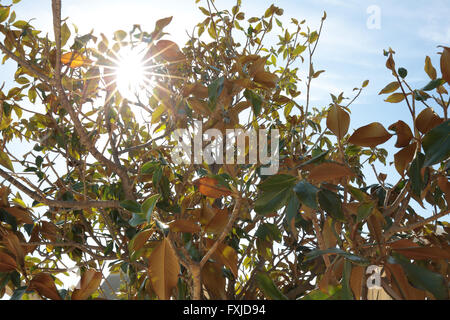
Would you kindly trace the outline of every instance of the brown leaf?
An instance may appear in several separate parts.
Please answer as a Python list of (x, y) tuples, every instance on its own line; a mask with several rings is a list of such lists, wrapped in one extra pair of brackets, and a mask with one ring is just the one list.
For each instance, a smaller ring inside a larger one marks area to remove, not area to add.
[(164, 18), (157, 21), (155, 25), (155, 30), (160, 31), (164, 28), (171, 23), (173, 17), (172, 16), (170, 17)]
[(3, 236), (3, 241), (7, 249), (15, 256), (17, 265), (22, 266), (24, 265), (25, 252), (24, 251), (17, 236), (14, 233), (10, 232), (9, 233)]
[(93, 62), (83, 55), (79, 53), (73, 52), (69, 52), (64, 54), (61, 57), (61, 62), (65, 65), (69, 65), (70, 68), (76, 68)]
[(348, 113), (342, 108), (340, 106), (334, 105), (329, 109), (327, 119), (327, 128), (333, 132), (337, 137), (340, 141), (347, 133), (349, 128), (350, 122), (350, 117)]
[(201, 271), (201, 275), (202, 281), (208, 291), (210, 298), (215, 300), (220, 299), (226, 299), (226, 295), (225, 290), (226, 280), (222, 273), (222, 269), (220, 264), (216, 262), (212, 262), (208, 261), (204, 266)]
[(396, 67), (395, 62), (393, 58), (393, 52), (390, 52), (389, 57), (386, 63), (386, 67), (392, 71), (393, 75), (396, 75)]
[(254, 81), (262, 85), (267, 88), (275, 88), (277, 83), (278, 79), (277, 75), (274, 74), (269, 72), (262, 71), (257, 73), (254, 78)]
[[(237, 254), (235, 250), (231, 247), (225, 244), (220, 243), (214, 253), (212, 254), (212, 258), (220, 262), (231, 270), (234, 276), (237, 278), (238, 272), (238, 265), (237, 267), (238, 259)], [(206, 249), (208, 250), (214, 245), (215, 241), (212, 239), (206, 238)]]
[(231, 191), (223, 186), (221, 186), (217, 180), (213, 178), (209, 177), (204, 177), (194, 181), (194, 185), (198, 186), (200, 193), (208, 197), (213, 198), (220, 198), (224, 196), (227, 196), (231, 195)]
[(57, 239), (59, 235), (59, 229), (57, 226), (50, 222), (44, 221), (41, 222), (40, 231), (42, 236), (47, 239), (53, 242), (57, 241)]
[(50, 274), (46, 273), (38, 273), (40, 274), (36, 274), (30, 282), (30, 289), (34, 289), (35, 290), (41, 295), (49, 299), (54, 300), (62, 300), (59, 294), (56, 286), (53, 279)]
[(402, 268), (399, 264), (385, 264), (385, 270), (388, 275), (391, 279), (391, 287), (402, 296), (406, 300), (425, 300), (425, 292), (417, 289), (411, 286)]
[(394, 155), (394, 158), (395, 166), (400, 175), (404, 175), (405, 171), (414, 158), (415, 153), (416, 151), (417, 145), (416, 143), (412, 143), (412, 144), (404, 148)]
[(394, 93), (385, 99), (385, 102), (394, 103), (398, 103), (402, 102), (405, 98), (404, 94), (402, 93)]
[(388, 141), (392, 136), (392, 135), (388, 133), (381, 123), (376, 122), (360, 128), (356, 130), (350, 138), (349, 143), (364, 147), (368, 147), (373, 148)]
[(0, 272), (9, 272), (13, 271), (17, 269), (17, 265), (15, 259), (6, 253), (1, 251), (0, 252)]
[(334, 248), (335, 247), (337, 243), (337, 239), (332, 229), (333, 228), (332, 219), (328, 216), (326, 220), (324, 223), (322, 233), (323, 239), (325, 244), (325, 248), (324, 249)]
[(356, 300), (361, 300), (361, 298), (363, 282), (365, 278), (365, 268), (361, 266), (355, 265), (352, 266), (352, 267), (350, 279), (350, 286), (354, 296)]
[(395, 131), (397, 135), (397, 141), (395, 147), (400, 148), (402, 148), (408, 146), (413, 137), (413, 135), (411, 130), (409, 126), (404, 122), (400, 120), (398, 122), (390, 126), (388, 129), (392, 131)]
[(170, 230), (173, 232), (194, 233), (200, 232), (201, 230), (200, 226), (196, 224), (191, 220), (183, 219), (178, 219), (169, 224)]
[(174, 250), (170, 244), (168, 239), (164, 238), (152, 252), (149, 258), (149, 265), (148, 274), (155, 292), (161, 300), (169, 300), (172, 294), (172, 290), (176, 287), (178, 280), (180, 269), (179, 261)]
[(131, 247), (133, 251), (137, 251), (141, 249), (145, 244), (153, 233), (154, 231), (151, 229), (147, 229), (149, 230), (144, 230), (140, 232), (132, 239), (131, 243)]
[(416, 126), (419, 131), (424, 134), (428, 133), (430, 130), (437, 126), (441, 124), (444, 120), (437, 115), (432, 108), (426, 108), (417, 116), (416, 121)]
[(177, 44), (174, 42), (167, 40), (161, 40), (157, 42), (155, 46), (157, 51), (156, 55), (159, 56), (159, 55), (165, 60), (169, 62), (182, 62), (186, 59), (184, 55), (180, 50)]
[(72, 300), (86, 300), (97, 290), (100, 285), (102, 278), (102, 273), (96, 271), (92, 269), (88, 269), (82, 276), (78, 288), (73, 291), (72, 296)]
[(440, 62), (441, 66), (442, 77), (449, 85), (450, 83), (450, 48), (448, 47), (444, 47), (444, 50), (441, 56), (441, 58)]
[(220, 234), (228, 223), (230, 215), (228, 209), (222, 209), (212, 208), (215, 212), (215, 214), (212, 218), (207, 224), (204, 228), (205, 232), (210, 233), (216, 234)]
[(444, 194), (447, 202), (447, 205), (450, 205), (450, 183), (446, 177), (444, 176), (439, 176), (438, 181), (437, 179), (438, 185), (439, 187)]
[(313, 181), (320, 182), (333, 182), (342, 178), (350, 178), (355, 175), (351, 169), (344, 165), (332, 162), (328, 163), (323, 163), (316, 166), (310, 171), (309, 179)]
[(32, 218), (27, 210), (19, 207), (10, 207), (8, 208), (3, 208), (3, 209), (16, 218), (17, 222), (20, 224), (24, 223), (25, 224), (32, 224), (34, 223)]

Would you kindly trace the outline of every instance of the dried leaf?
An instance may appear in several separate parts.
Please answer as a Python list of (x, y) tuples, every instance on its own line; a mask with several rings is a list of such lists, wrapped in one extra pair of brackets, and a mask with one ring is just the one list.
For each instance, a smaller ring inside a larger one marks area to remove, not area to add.
[(388, 141), (392, 136), (392, 135), (388, 133), (381, 123), (376, 122), (360, 128), (356, 130), (350, 138), (349, 143), (364, 147), (368, 147), (373, 148)]
[(430, 108), (426, 108), (417, 116), (416, 121), (416, 126), (419, 131), (424, 134), (428, 133), (431, 130), (442, 123), (443, 123), (444, 120), (437, 115), (434, 111), (434, 110)]
[(438, 180), (438, 185), (442, 192), (444, 193), (446, 201), (447, 201), (447, 205), (450, 205), (450, 183), (446, 177), (444, 176), (439, 176)]
[(148, 274), (155, 292), (161, 300), (169, 300), (173, 290), (177, 285), (180, 269), (179, 261), (174, 250), (170, 244), (168, 239), (164, 238), (152, 252), (149, 258), (149, 265)]
[(21, 223), (28, 224), (32, 224), (34, 223), (32, 218), (27, 210), (19, 207), (10, 207), (8, 208), (3, 208), (3, 209), (16, 218), (17, 221), (20, 225)]
[(156, 55), (161, 57), (167, 61), (172, 62), (182, 62), (186, 59), (184, 55), (181, 51), (176, 43), (168, 40), (161, 40), (157, 42), (155, 46), (157, 51)]
[(212, 262), (208, 261), (204, 266), (201, 271), (201, 275), (202, 281), (211, 297), (211, 299), (217, 300), (218, 299), (226, 299), (226, 295), (225, 290), (226, 280), (223, 274), (222, 269), (220, 264), (216, 262)]
[(24, 265), (25, 252), (24, 251), (17, 236), (14, 233), (10, 232), (9, 233), (3, 236), (3, 241), (7, 249), (14, 255), (16, 259), (17, 265), (22, 266)]
[(200, 193), (208, 197), (213, 198), (220, 198), (224, 196), (228, 196), (231, 195), (231, 191), (223, 186), (219, 184), (219, 181), (213, 178), (209, 177), (204, 177), (194, 181), (194, 185), (198, 186)]
[(327, 128), (333, 132), (338, 138), (340, 141), (347, 133), (349, 128), (350, 122), (350, 117), (348, 113), (342, 108), (339, 106), (335, 105), (330, 108), (328, 112), (327, 121)]
[(137, 251), (141, 249), (145, 244), (153, 233), (154, 231), (151, 229), (147, 229), (149, 230), (144, 230), (138, 233), (130, 242), (130, 246), (132, 250), (133, 251)]
[(415, 153), (416, 151), (417, 145), (416, 143), (412, 143), (412, 144), (404, 148), (394, 155), (394, 158), (395, 166), (400, 175), (404, 175), (405, 171), (414, 158)]
[(97, 290), (100, 285), (102, 278), (102, 273), (96, 271), (92, 269), (88, 269), (82, 276), (79, 284), (72, 294), (72, 300), (86, 300)]
[(327, 163), (323, 163), (316, 166), (310, 171), (309, 180), (317, 182), (333, 182), (342, 178), (350, 178), (354, 176), (354, 174), (352, 170), (346, 166), (338, 163), (331, 162)]
[[(229, 268), (235, 277), (237, 278), (238, 270), (238, 265), (237, 267), (238, 259), (237, 254), (235, 250), (231, 247), (225, 244), (220, 243), (214, 253), (212, 254), (212, 258), (220, 262), (224, 265)], [(207, 238), (206, 241), (206, 249), (208, 250), (214, 245), (215, 241), (211, 239)]]
[(431, 60), (429, 56), (427, 56), (425, 60), (425, 65), (424, 69), (425, 71), (432, 80), (436, 80), (437, 78), (437, 74), (436, 70), (433, 66), (431, 62)]
[(224, 229), (228, 223), (230, 215), (229, 210), (227, 209), (220, 209), (214, 208), (215, 214), (207, 224), (204, 228), (205, 232), (210, 233), (216, 234), (220, 234)]
[(46, 273), (38, 273), (40, 274), (36, 274), (30, 282), (30, 289), (34, 289), (35, 290), (41, 295), (49, 299), (54, 300), (61, 300), (61, 298), (59, 294), (53, 279), (50, 274)]
[(354, 264), (351, 271), (350, 282), (350, 286), (354, 296), (356, 300), (361, 300), (362, 289), (364, 278), (365, 272), (365, 268), (361, 266), (355, 265)]
[(413, 137), (413, 136), (412, 132), (409, 126), (404, 122), (400, 120), (396, 123), (390, 126), (388, 129), (397, 133), (397, 141), (395, 147), (400, 148), (402, 148), (408, 146)]
[(200, 226), (196, 224), (191, 220), (183, 219), (178, 219), (169, 224), (170, 230), (173, 232), (194, 233), (200, 232), (201, 230)]
[(440, 62), (441, 66), (442, 77), (449, 85), (450, 83), (450, 48), (448, 47), (444, 47), (444, 50), (441, 56), (441, 58)]
[(9, 272), (13, 271), (17, 269), (17, 265), (15, 259), (6, 253), (1, 251), (0, 252), (0, 272)]
[(254, 81), (262, 85), (267, 88), (275, 88), (278, 80), (278, 78), (275, 74), (268, 72), (263, 71), (257, 73), (254, 78)]

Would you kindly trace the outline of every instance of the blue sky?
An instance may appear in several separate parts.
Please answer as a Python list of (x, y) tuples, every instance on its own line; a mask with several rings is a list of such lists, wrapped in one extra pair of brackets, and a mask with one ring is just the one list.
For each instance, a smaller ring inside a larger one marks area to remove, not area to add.
[[(247, 18), (262, 15), (267, 7), (273, 3), (285, 10), (281, 20), (288, 22), (292, 16), (299, 20), (306, 19), (306, 25), (316, 29), (325, 10), (328, 16), (315, 61), (315, 70), (325, 69), (326, 73), (322, 74), (312, 89), (312, 105), (321, 108), (327, 106), (330, 101), (329, 93), (338, 94), (344, 90), (346, 97), (351, 97), (353, 88), (360, 86), (364, 80), (369, 79), (370, 85), (352, 107), (352, 115), (351, 132), (359, 127), (375, 121), (383, 123), (386, 127), (400, 119), (410, 123), (407, 107), (403, 104), (391, 104), (383, 102), (384, 96), (378, 96), (378, 92), (393, 79), (391, 74), (385, 67), (386, 58), (382, 54), (384, 49), (391, 47), (397, 52), (396, 56), (397, 66), (407, 68), (409, 72), (408, 79), (413, 87), (422, 87), (430, 81), (423, 69), (426, 54), (430, 56), (435, 67), (439, 70), (439, 45), (450, 46), (450, 4), (448, 0), (411, 1), (401, 0), (275, 0), (271, 1), (253, 0), (243, 0), (243, 9)], [(117, 29), (130, 30), (133, 24), (141, 24), (144, 29), (152, 30), (156, 19), (174, 15), (173, 23), (166, 30), (172, 35), (168, 37), (182, 45), (186, 40), (186, 30), (190, 31), (204, 16), (196, 7), (195, 0), (94, 0), (63, 0), (63, 17), (69, 17), (69, 22), (78, 25), (81, 34), (89, 32), (93, 29), (97, 35), (101, 33), (110, 34)], [(51, 34), (51, 0), (23, 0), (16, 7), (17, 19), (28, 20), (34, 18), (33, 25), (37, 28)], [(367, 24), (370, 15), (367, 11), (372, 5), (380, 9), (380, 29), (368, 29)], [(11, 78), (15, 66), (11, 64), (0, 67), (0, 83)], [(220, 9), (231, 9), (235, 1), (216, 0), (216, 6)], [(393, 168), (385, 168), (380, 165), (380, 171), (392, 174), (392, 182), (399, 177)], [(395, 138), (384, 145), (392, 152)], [(305, 76), (306, 64), (300, 69)], [(389, 159), (393, 162), (393, 152)], [(199, 4), (206, 6), (203, 0)], [(300, 103), (305, 97), (299, 97)]]

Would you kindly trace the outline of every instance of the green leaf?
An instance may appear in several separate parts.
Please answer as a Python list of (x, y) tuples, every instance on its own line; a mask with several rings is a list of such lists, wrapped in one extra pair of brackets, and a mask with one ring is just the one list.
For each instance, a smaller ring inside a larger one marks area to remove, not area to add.
[(220, 77), (211, 83), (208, 88), (209, 104), (209, 108), (214, 111), (217, 103), (217, 100), (220, 95), (221, 94), (224, 87), (224, 82), (225, 78), (224, 77)]
[(426, 134), (423, 140), (423, 148), (425, 152), (425, 159), (424, 166), (429, 166), (434, 165), (446, 160), (450, 157), (450, 120), (448, 120), (436, 127)]
[(408, 73), (408, 71), (404, 68), (399, 68), (398, 70), (398, 74), (399, 74), (402, 79), (403, 77), (403, 79), (407, 77)]
[(120, 202), (121, 207), (122, 207), (127, 210), (134, 213), (142, 213), (142, 208), (140, 204), (132, 200), (127, 200)]
[(343, 257), (348, 260), (359, 265), (361, 265), (365, 266), (370, 264), (370, 262), (366, 259), (362, 257), (349, 253), (340, 249), (334, 248), (330, 249), (324, 250), (315, 250), (310, 252), (306, 254), (306, 259), (308, 260), (312, 260), (322, 256), (322, 255), (327, 254), (336, 254)]
[(153, 173), (155, 169), (159, 166), (159, 163), (157, 162), (148, 162), (143, 165), (142, 164), (141, 170), (141, 174), (149, 174)]
[(372, 213), (374, 208), (374, 204), (372, 203), (364, 203), (358, 207), (357, 214), (357, 222), (361, 222), (366, 220)]
[(294, 192), (296, 193), (299, 200), (304, 204), (309, 207), (313, 209), (318, 209), (317, 200), (317, 194), (319, 190), (318, 188), (311, 184), (306, 181), (300, 181), (294, 188)]
[(136, 213), (133, 213), (132, 217), (128, 222), (130, 226), (135, 227), (136, 227), (147, 222), (145, 215)]
[(160, 194), (156, 194), (148, 198), (142, 205), (142, 212), (146, 218), (146, 222), (150, 222), (151, 218), (151, 214), (153, 213), (155, 206), (160, 197)]
[(345, 260), (344, 265), (342, 283), (342, 295), (343, 293), (342, 299), (345, 300), (353, 300), (353, 295), (350, 284), (351, 273), (352, 265), (350, 261), (349, 260)]
[(249, 102), (251, 102), (254, 114), (257, 118), (260, 115), (262, 107), (262, 103), (263, 101), (261, 97), (257, 94), (252, 91), (247, 89), (247, 90), (244, 91), (244, 95)]
[(299, 211), (300, 205), (300, 203), (298, 197), (294, 194), (292, 194), (288, 201), (288, 204), (286, 210), (286, 216), (285, 218), (287, 222), (288, 228), (291, 228), (291, 221), (297, 217)]
[(424, 167), (425, 157), (422, 153), (418, 153), (416, 157), (411, 164), (409, 172), (410, 180), (411, 178), (412, 187), (412, 191), (418, 196), (420, 196), (421, 192), (424, 188), (425, 184), (422, 177), (421, 170)]
[(26, 286), (22, 286), (14, 290), (14, 291), (10, 299), (11, 300), (22, 300), (22, 296), (26, 293), (27, 289), (27, 287)]
[(441, 79), (436, 79), (431, 81), (421, 90), (426, 91), (431, 91), (437, 88), (446, 82), (445, 80)]
[(264, 240), (273, 242), (271, 241), (281, 242), (282, 238), (282, 236), (281, 232), (278, 227), (274, 224), (264, 223), (266, 224), (261, 224), (255, 234), (255, 236), (259, 239), (260, 239)]
[(444, 277), (440, 274), (431, 271), (423, 267), (410, 263), (408, 259), (399, 254), (394, 254), (388, 258), (388, 262), (392, 264), (400, 264), (404, 270), (408, 278), (414, 286), (420, 289), (428, 291), (434, 295), (436, 299), (444, 300), (448, 300), (448, 290), (446, 287)]
[(256, 281), (257, 279), (258, 286), (264, 293), (267, 296), (273, 300), (287, 300), (287, 298), (276, 286), (273, 281), (267, 274), (263, 273), (258, 273), (256, 276)]
[(70, 29), (68, 27), (66, 23), (64, 23), (61, 27), (61, 47), (64, 47), (69, 39), (71, 35)]
[(288, 188), (292, 186), (293, 184), (297, 179), (296, 177), (289, 175), (273, 175), (275, 176), (271, 176), (262, 182), (258, 187), (260, 190), (265, 191), (276, 191), (280, 189), (281, 188)]
[(14, 168), (11, 161), (9, 157), (4, 151), (0, 150), (0, 165), (1, 165), (11, 171), (14, 172)]
[(0, 23), (4, 22), (8, 17), (10, 12), (10, 7), (3, 7), (1, 8), (0, 9)]
[(340, 197), (338, 195), (327, 189), (321, 189), (318, 193), (318, 197), (319, 203), (322, 209), (326, 211), (329, 215), (335, 219), (342, 221), (344, 220), (344, 217), (342, 209), (342, 205)]

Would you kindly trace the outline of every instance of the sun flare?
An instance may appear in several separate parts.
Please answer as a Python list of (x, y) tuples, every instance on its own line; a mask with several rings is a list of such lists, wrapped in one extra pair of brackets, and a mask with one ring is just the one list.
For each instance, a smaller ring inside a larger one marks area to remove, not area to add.
[(123, 48), (119, 53), (116, 71), (116, 79), (117, 89), (122, 96), (127, 99), (132, 99), (143, 94), (147, 88), (151, 85), (151, 79), (148, 72), (146, 72), (146, 67), (144, 61), (144, 51), (137, 48)]

